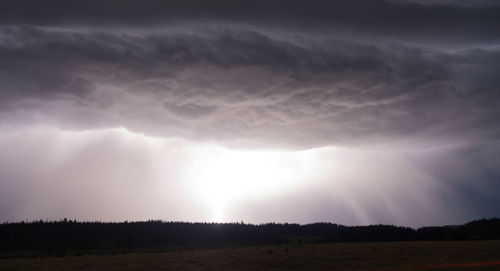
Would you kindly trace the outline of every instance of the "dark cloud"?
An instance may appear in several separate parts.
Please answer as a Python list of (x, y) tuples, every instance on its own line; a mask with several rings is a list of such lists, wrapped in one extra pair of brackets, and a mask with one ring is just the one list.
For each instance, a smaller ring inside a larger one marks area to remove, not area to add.
[(497, 131), (490, 123), (498, 113), (498, 49), (472, 49), (449, 52), (443, 49), (394, 43), (314, 37), (304, 34), (291, 37), (274, 36), (266, 32), (237, 28), (205, 27), (187, 27), (180, 31), (165, 29), (161, 31), (106, 31), (36, 27), (4, 27), (1, 33), (4, 41), (0, 47), (2, 62), (1, 77), (3, 122), (21, 116), (29, 118), (31, 111), (65, 125), (86, 127), (90, 125), (107, 126), (121, 126), (152, 134), (221, 140), (235, 138), (260, 144), (280, 143), (305, 147), (335, 144), (379, 142), (428, 133), (441, 129), (445, 134), (460, 131), (466, 137), (473, 133), (496, 135)]
[[(385, 171), (393, 171), (390, 165), (402, 159), (407, 170), (390, 176), (383, 187), (397, 195), (408, 193), (405, 189), (423, 181), (432, 192), (434, 202), (442, 207), (459, 203), (468, 211), (450, 213), (450, 219), (495, 214), (487, 205), (498, 201), (498, 197), (488, 192), (498, 190), (498, 150), (500, 103), (500, 8), (487, 0), (473, 3), (466, 1), (452, 2), (359, 0), (355, 1), (225, 1), (159, 1), (155, 0), (137, 1), (43, 1), (3, 1), (0, 10), (0, 128), (45, 125), (72, 130), (121, 127), (142, 134), (171, 138), (175, 137), (239, 147), (273, 147), (300, 149), (328, 146), (338, 146), (364, 149), (379, 148), (398, 151), (397, 159), (391, 156), (381, 163)], [(358, 173), (351, 171), (348, 179), (354, 183), (346, 190), (366, 193), (366, 201), (353, 202), (349, 197), (335, 195), (350, 206), (377, 206), (381, 208), (365, 211), (360, 207), (353, 212), (364, 219), (357, 222), (374, 221), (376, 216), (390, 219), (406, 210), (386, 206), (399, 206), (400, 199), (393, 195), (392, 202), (376, 186), (357, 183)], [(367, 160), (356, 154), (358, 164), (369, 164), (377, 159), (375, 154)], [(2, 171), (7, 178), (21, 180), (19, 172)], [(438, 218), (429, 206), (415, 205), (416, 210), (426, 210)], [(85, 179), (87, 175), (75, 169), (81, 162), (75, 161), (70, 167)], [(8, 184), (12, 192), (22, 186), (13, 182)], [(414, 177), (398, 183), (397, 179), (408, 174)], [(92, 164), (93, 159), (86, 157), (81, 164)], [(8, 198), (9, 206), (16, 204), (14, 198)], [(147, 162), (143, 162), (140, 170), (147, 170)], [(129, 162), (118, 165), (123, 171)], [(418, 223), (415, 215), (408, 223)], [(422, 166), (419, 172), (412, 163)], [(373, 190), (379, 194), (368, 195)]]
[(440, 181), (441, 184), (445, 187), (447, 192), (440, 196), (445, 199), (452, 197), (456, 197), (461, 206), (460, 208), (471, 218), (478, 217), (490, 217), (499, 215), (495, 209), (498, 199), (494, 191), (500, 190), (500, 171), (497, 165), (497, 158), (499, 153), (498, 140), (486, 142), (464, 143), (457, 145), (450, 145), (435, 149), (420, 150), (411, 154), (412, 157), (421, 168)]
[(411, 3), (423, 5), (435, 5), (433, 6), (439, 5), (462, 6), (462, 7), (477, 8), (496, 7), (500, 5), (497, 0), (394, 0), (391, 2), (400, 3)]
[(0, 10), (0, 21), (7, 24), (78, 25), (103, 26), (110, 25), (121, 26), (158, 25), (183, 23), (196, 24), (214, 23), (251, 25), (282, 30), (291, 29), (318, 32), (337, 32), (349, 34), (363, 33), (379, 39), (381, 35), (407, 40), (430, 39), (446, 42), (468, 41), (476, 39), (498, 42), (500, 21), (499, 17), (500, 7), (489, 5), (490, 1), (483, 1), (468, 5), (471, 1), (460, 1), (463, 5), (444, 5), (451, 1), (441, 1), (442, 5), (427, 5), (428, 1), (389, 1), (377, 0), (331, 1), (320, 0), (306, 1), (295, 0), (286, 2), (279, 0), (266, 1), (220, 0), (206, 2), (197, 0), (181, 1), (170, 1), (148, 0), (139, 2), (130, 0), (122, 1), (118, 5), (113, 1), (74, 1), (52, 0), (43, 2), (32, 0), (17, 1), (4, 1)]
[(202, 117), (208, 115), (214, 111), (216, 110), (216, 106), (204, 106), (193, 104), (187, 104), (181, 105), (171, 104), (167, 102), (164, 105), (165, 109), (175, 114), (182, 116), (194, 118)]

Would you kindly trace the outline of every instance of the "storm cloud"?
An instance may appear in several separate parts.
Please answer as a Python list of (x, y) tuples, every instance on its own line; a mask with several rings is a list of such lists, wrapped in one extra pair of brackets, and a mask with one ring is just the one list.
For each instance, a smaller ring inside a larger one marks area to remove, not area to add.
[[(492, 123), (498, 114), (498, 92), (499, 50), (469, 49), (450, 52), (441, 49), (416, 47), (403, 44), (364, 42), (329, 38), (277, 37), (253, 30), (220, 28), (211, 29), (197, 28), (182, 32), (123, 33), (69, 29), (62, 30), (38, 27), (6, 27), (2, 29), (3, 42), (1, 48), (4, 68), (2, 72), (2, 112), (4, 121), (14, 120), (31, 121), (34, 114), (51, 120), (63, 126), (102, 127), (121, 126), (155, 135), (176, 136), (216, 140), (230, 138), (264, 144), (271, 144), (278, 141), (301, 147), (363, 142), (366, 135), (384, 140), (413, 136), (417, 133), (430, 133), (446, 124), (446, 130), (454, 135), (458, 129), (465, 136), (479, 132), (481, 137), (496, 136), (499, 130)], [(277, 134), (276, 127), (283, 132)]]
[[(208, 142), (231, 148), (248, 149), (273, 149), (301, 151), (334, 146), (356, 153), (360, 150), (387, 152), (386, 161), (395, 161), (394, 155), (406, 160), (414, 177), (419, 174), (414, 167), (424, 172), (420, 196), (424, 197), (424, 190), (455, 192), (448, 204), (437, 196), (435, 203), (446, 207), (457, 203), (469, 206), (463, 217), (498, 215), (486, 207), (500, 202), (498, 196), (487, 193), (500, 189), (498, 166), (500, 127), (497, 123), (500, 112), (500, 7), (489, 1), (388, 1), (374, 0), (340, 1), (185, 1), (67, 1), (28, 1), (4, 1), (0, 10), (0, 125), (3, 129), (24, 131), (25, 127), (47, 126), (66, 131), (83, 131), (122, 127), (134, 133), (161, 138), (176, 138), (200, 144)], [(344, 220), (355, 223), (383, 222), (382, 216), (397, 224), (396, 219), (371, 210), (363, 220)], [(10, 191), (12, 177), (3, 173), (1, 185)], [(369, 161), (355, 154), (361, 171)], [(389, 162), (380, 162), (383, 171), (392, 170)], [(417, 225), (416, 215), (403, 221)], [(453, 214), (450, 221), (460, 221), (460, 212)], [(16, 144), (37, 139), (19, 137)], [(408, 177), (407, 186), (420, 181)], [(0, 217), (17, 217), (1, 212)], [(311, 203), (315, 210), (324, 210)], [(113, 178), (99, 175), (99, 179)]]

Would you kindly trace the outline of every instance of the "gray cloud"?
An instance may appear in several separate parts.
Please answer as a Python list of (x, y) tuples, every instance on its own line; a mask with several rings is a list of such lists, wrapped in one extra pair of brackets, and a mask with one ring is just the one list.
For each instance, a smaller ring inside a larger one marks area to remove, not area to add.
[[(33, 0), (15, 1), (4, 1), (0, 16), (4, 23), (35, 24), (83, 24), (92, 25), (99, 24), (132, 25), (180, 22), (221, 21), (227, 23), (242, 23), (276, 25), (298, 28), (344, 29), (350, 31), (366, 31), (405, 36), (410, 35), (461, 39), (474, 37), (491, 38), (498, 35), (498, 7), (490, 5), (491, 1), (454, 1), (453, 5), (427, 5), (428, 1), (389, 1), (377, 0), (331, 1), (318, 0), (306, 1), (294, 0), (285, 2), (278, 0), (266, 1), (218, 0), (207, 3), (198, 0), (182, 1), (168, 1), (148, 0), (139, 2), (130, 0), (121, 1), (119, 5), (112, 1), (74, 1), (52, 0), (42, 3)], [(467, 37), (460, 37), (457, 33), (468, 33)], [(452, 1), (438, 1), (437, 3), (447, 4)]]
[[(396, 188), (386, 183), (384, 187), (396, 194), (422, 180), (424, 186), (435, 192), (432, 201), (444, 209), (456, 203), (467, 211), (450, 213), (449, 219), (455, 221), (461, 217), (473, 218), (474, 214), (493, 215), (495, 211), (485, 207), (498, 201), (498, 197), (488, 192), (498, 190), (498, 150), (500, 103), (500, 46), (500, 9), (488, 1), (430, 4), (426, 1), (288, 1), (285, 8), (282, 1), (251, 2), (219, 0), (208, 4), (195, 1), (121, 1), (119, 6), (109, 1), (28, 1), (4, 1), (0, 14), (0, 126), (15, 130), (25, 126), (45, 125), (62, 129), (82, 131), (104, 128), (123, 127), (141, 134), (203, 142), (207, 141), (238, 148), (269, 147), (304, 149), (333, 145), (356, 149), (397, 151), (408, 161), (408, 171), (418, 177), (397, 183), (401, 172), (389, 178)], [(390, 211), (386, 206), (385, 193), (348, 205), (379, 206), (379, 210), (355, 210), (364, 220), (345, 215), (346, 221), (364, 222), (383, 217), (390, 221), (403, 213), (403, 209)], [(93, 177), (78, 169), (78, 165), (88, 165), (91, 169), (102, 170), (98, 165), (93, 166), (85, 151), (96, 153), (106, 143), (84, 147), (67, 165), (68, 169), (58, 169), (57, 186), (74, 171), (81, 182)], [(22, 185), (22, 179), (32, 180), (36, 174), (24, 176), (19, 165), (10, 166), (5, 157), (0, 164), (3, 168), (2, 185), (19, 194), (31, 185)], [(113, 146), (112, 139), (105, 165), (122, 154), (121, 146)], [(384, 171), (392, 170), (390, 164), (398, 159), (389, 158), (382, 166)], [(15, 206), (19, 200), (5, 193), (9, 206)], [(345, 188), (350, 191), (367, 189), (361, 183)], [(149, 169), (146, 158), (134, 176)], [(124, 171), (128, 162), (115, 164), (117, 171)], [(125, 151), (122, 155), (144, 157), (145, 153), (131, 153)], [(366, 164), (376, 160), (376, 154), (367, 160), (356, 158)], [(408, 217), (407, 223), (417, 223), (418, 217)], [(348, 179), (364, 178), (351, 172)], [(19, 155), (26, 155), (32, 151), (23, 148)], [(418, 206), (418, 211), (430, 210), (425, 206)], [(350, 199), (336, 195), (337, 201)], [(389, 205), (396, 206), (399, 201), (394, 199)], [(69, 184), (69, 195), (76, 193)], [(311, 201), (310, 206), (317, 206), (321, 203)], [(420, 166), (421, 172), (414, 168), (412, 163)], [(40, 168), (34, 161), (29, 167)], [(435, 219), (440, 214), (429, 211)], [(116, 180), (115, 176), (98, 176)]]
[(397, 2), (407, 3), (411, 3), (425, 5), (434, 5), (434, 6), (438, 5), (442, 5), (457, 6), (473, 8), (479, 8), (492, 7), (499, 6), (498, 2), (494, 0), (395, 0), (391, 2), (399, 3)]
[(443, 133), (455, 134), (458, 130), (466, 137), (479, 133), (483, 136), (496, 136), (498, 130), (490, 124), (498, 113), (498, 81), (497, 77), (499, 50), (473, 49), (450, 52), (438, 48), (410, 46), (403, 44), (345, 40), (300, 36), (286, 38), (274, 37), (264, 32), (230, 28), (192, 28), (179, 32), (104, 32), (32, 27), (7, 27), (2, 30), (3, 41), (0, 50), (3, 60), (1, 76), (3, 122), (33, 121), (33, 115), (51, 120), (60, 125), (109, 127), (124, 126), (134, 130), (164, 136), (185, 136), (194, 139), (226, 140), (230, 138), (259, 145), (271, 145), (275, 142), (290, 146), (308, 147), (335, 144), (379, 142), (428, 133), (441, 129)]

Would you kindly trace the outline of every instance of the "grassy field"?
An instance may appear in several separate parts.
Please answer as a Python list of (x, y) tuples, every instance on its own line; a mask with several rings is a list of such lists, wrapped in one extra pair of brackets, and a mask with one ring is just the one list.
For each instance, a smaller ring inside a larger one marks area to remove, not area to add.
[[(449, 242), (405, 242), (383, 243), (359, 243), (309, 244), (300, 245), (245, 247), (204, 250), (189, 250), (159, 253), (133, 253), (113, 255), (90, 255), (74, 256), (0, 259), (0, 270), (179, 270), (376, 270), (477, 270), (500, 270), (500, 241), (471, 241), (465, 242), (451, 241)], [(474, 263), (474, 265), (463, 265), (466, 263)]]

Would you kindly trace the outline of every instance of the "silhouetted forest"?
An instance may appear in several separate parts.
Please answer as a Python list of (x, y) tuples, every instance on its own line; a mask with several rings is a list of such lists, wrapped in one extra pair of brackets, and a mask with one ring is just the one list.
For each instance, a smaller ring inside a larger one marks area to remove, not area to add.
[(329, 223), (317, 223), (304, 225), (294, 224), (279, 224), (273, 223), (257, 225), (238, 223), (196, 223), (155, 221), (139, 222), (106, 223), (96, 222), (78, 222), (66, 219), (55, 222), (47, 222), (41, 221), (35, 222), (5, 223), (0, 225), (0, 253), (8, 253), (14, 251), (73, 251), (112, 250), (123, 251), (157, 249), (189, 249), (252, 245), (291, 244), (337, 242), (411, 241), (438, 240), (469, 240), (500, 239), (500, 219), (494, 218), (474, 221), (458, 226), (425, 227), (417, 229), (385, 225), (355, 226), (346, 226)]

